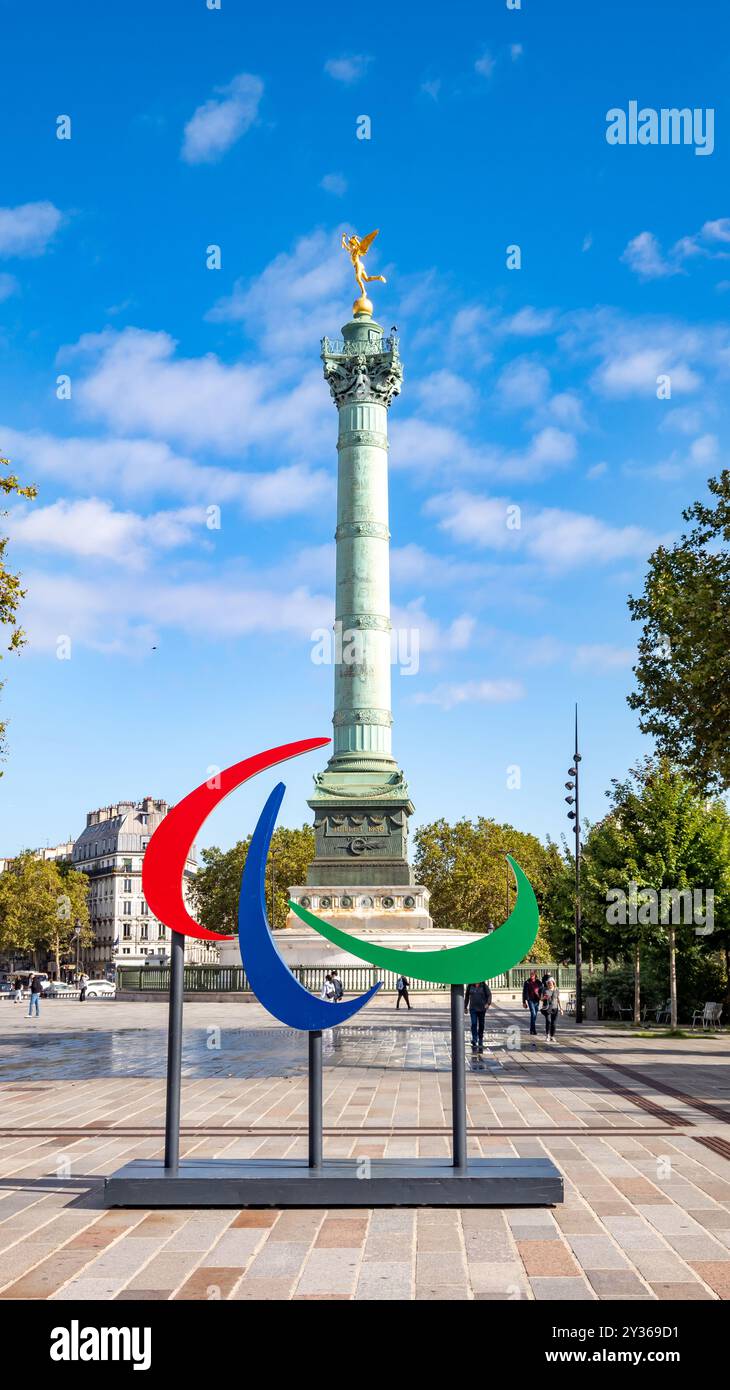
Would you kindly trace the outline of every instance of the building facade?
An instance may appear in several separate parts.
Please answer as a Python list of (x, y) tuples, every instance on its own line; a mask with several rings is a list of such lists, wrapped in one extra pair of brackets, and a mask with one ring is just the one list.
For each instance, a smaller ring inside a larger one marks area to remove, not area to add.
[[(147, 797), (138, 802), (124, 801), (88, 812), (85, 827), (73, 845), (72, 862), (74, 868), (88, 875), (90, 923), (95, 937), (94, 945), (81, 951), (83, 965), (93, 974), (100, 974), (122, 965), (163, 964), (170, 956), (170, 933), (168, 928), (150, 913), (142, 891), (142, 863), (149, 840), (170, 808), (166, 801)], [(218, 963), (218, 950), (215, 943), (185, 938), (185, 959), (188, 964)], [(184, 870), (183, 895), (187, 902), (197, 866), (194, 846)]]

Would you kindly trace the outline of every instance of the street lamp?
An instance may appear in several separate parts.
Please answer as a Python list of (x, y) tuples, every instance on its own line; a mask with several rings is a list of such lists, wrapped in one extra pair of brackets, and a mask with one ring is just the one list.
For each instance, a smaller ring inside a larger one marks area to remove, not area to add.
[(82, 930), (81, 921), (77, 918), (74, 927), (74, 933), (76, 944), (76, 973), (77, 981), (80, 973), (79, 964), (80, 939)]
[(579, 792), (579, 764), (582, 759), (578, 749), (578, 716), (576, 703), (575, 712), (575, 748), (573, 765), (568, 769), (568, 776), (574, 780), (565, 782), (565, 786), (569, 793), (574, 791), (575, 795), (567, 795), (564, 800), (576, 809), (568, 810), (567, 817), (574, 822), (573, 829), (575, 840), (575, 962), (576, 976), (575, 999), (575, 1020), (577, 1025), (583, 1022), (582, 983), (581, 905), (580, 895), (581, 840), (580, 835)]

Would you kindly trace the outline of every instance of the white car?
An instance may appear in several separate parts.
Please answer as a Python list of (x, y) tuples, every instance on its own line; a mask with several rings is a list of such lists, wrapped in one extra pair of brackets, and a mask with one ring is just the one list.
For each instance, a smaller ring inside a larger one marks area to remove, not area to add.
[(116, 985), (105, 979), (95, 979), (88, 982), (85, 995), (86, 999), (100, 998), (109, 997), (113, 998), (116, 994)]
[(79, 992), (78, 988), (67, 983), (58, 981), (52, 981), (43, 992), (43, 997), (50, 998), (56, 998), (65, 996), (69, 996), (78, 998)]

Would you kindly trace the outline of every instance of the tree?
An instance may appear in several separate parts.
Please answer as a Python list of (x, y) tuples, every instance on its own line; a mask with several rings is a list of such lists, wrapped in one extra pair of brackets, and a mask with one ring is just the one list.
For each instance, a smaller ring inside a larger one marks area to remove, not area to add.
[(0, 949), (32, 954), (36, 965), (41, 951), (54, 954), (56, 974), (59, 978), (61, 955), (71, 948), (76, 921), (80, 922), (82, 929), (80, 940), (82, 946), (93, 945), (93, 933), (89, 925), (87, 876), (69, 867), (61, 868), (57, 862), (38, 859), (29, 851), (23, 851), (0, 876)]
[(560, 857), (556, 845), (543, 846), (537, 837), (517, 830), (511, 826), (481, 817), (475, 823), (464, 818), (453, 825), (443, 819), (421, 827), (415, 834), (414, 870), (418, 881), (424, 883), (431, 893), (430, 910), (437, 927), (475, 932), (485, 932), (505, 920), (508, 912), (508, 884), (510, 911), (515, 901), (514, 879), (506, 864), (505, 853), (509, 851), (522, 868), (534, 889), (544, 920), (532, 953), (536, 960), (549, 960), (551, 956), (546, 930), (549, 920), (550, 885), (552, 877), (559, 873)]
[[(193, 880), (192, 891), (193, 910), (198, 922), (208, 930), (233, 935), (237, 930), (238, 901), (242, 875), (251, 836), (225, 851), (213, 846), (201, 852), (202, 867)], [(275, 929), (284, 927), (288, 911), (287, 901), (289, 887), (305, 882), (307, 869), (314, 857), (315, 847), (314, 829), (304, 824), (300, 829), (276, 828), (273, 834), (266, 867), (266, 900), (271, 926)], [(273, 894), (273, 914), (271, 907)]]
[(668, 948), (672, 1029), (677, 1027), (677, 952), (697, 949), (694, 909), (679, 922), (675, 904), (664, 905), (658, 895), (698, 889), (705, 895), (710, 888), (723, 901), (727, 891), (730, 844), (730, 828), (723, 803), (706, 801), (686, 775), (665, 757), (645, 758), (622, 783), (614, 779), (610, 792), (611, 814), (604, 828), (601, 844), (593, 849), (594, 874), (602, 873), (605, 885), (613, 877), (612, 889), (622, 891), (628, 904), (631, 882), (637, 885), (636, 923), (627, 920), (622, 929), (625, 952), (633, 954), (638, 967), (642, 942), (663, 940)]
[[(10, 631), (7, 649), (11, 651), (19, 649), (25, 643), (25, 636), (18, 623), (18, 614), (20, 603), (26, 591), (20, 588), (20, 576), (8, 569), (6, 562), (7, 537), (0, 537), (0, 625)], [(37, 488), (30, 486), (21, 486), (17, 475), (0, 472), (0, 494), (11, 495), (32, 499), (37, 495)], [(6, 727), (5, 722), (0, 721), (0, 756), (4, 755), (6, 745), (5, 741)], [(9, 469), (9, 459), (0, 456), (0, 469)], [(1, 511), (0, 516), (6, 516), (8, 511)]]
[(700, 790), (721, 790), (730, 786), (730, 549), (730, 469), (707, 482), (716, 503), (709, 505), (697, 502), (682, 515), (697, 524), (671, 548), (660, 546), (650, 558), (643, 596), (627, 600), (632, 618), (644, 624), (638, 645), (639, 659), (634, 669), (639, 688), (627, 697), (629, 703), (640, 715), (640, 730), (656, 737), (658, 750), (682, 767)]

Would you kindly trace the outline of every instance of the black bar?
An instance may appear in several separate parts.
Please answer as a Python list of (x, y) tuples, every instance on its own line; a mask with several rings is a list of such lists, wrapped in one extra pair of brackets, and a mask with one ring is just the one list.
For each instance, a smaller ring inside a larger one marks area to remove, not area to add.
[(171, 951), (166, 1100), (165, 1141), (165, 1170), (177, 1172), (179, 1163), (182, 1036), (183, 1018), (184, 960), (185, 937), (174, 930), (171, 934)]
[(308, 1095), (309, 1099), (308, 1120), (308, 1165), (310, 1169), (318, 1169), (322, 1168), (323, 1150), (322, 1127), (323, 1123), (322, 1078), (322, 1030), (313, 1030), (308, 1032)]
[(464, 1027), (464, 986), (451, 984), (451, 1042), (452, 1064), (452, 1096), (453, 1168), (464, 1169), (467, 1163), (466, 1120), (466, 1081)]

